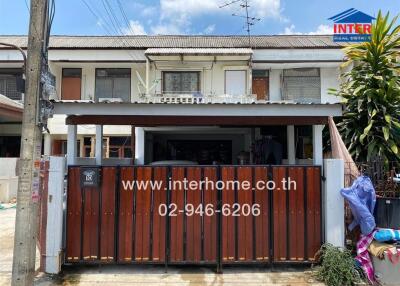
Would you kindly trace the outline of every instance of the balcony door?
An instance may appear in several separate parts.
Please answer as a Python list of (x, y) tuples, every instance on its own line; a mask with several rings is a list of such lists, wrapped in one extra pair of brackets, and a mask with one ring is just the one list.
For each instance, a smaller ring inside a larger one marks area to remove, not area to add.
[(64, 100), (80, 100), (81, 98), (81, 76), (82, 72), (80, 68), (64, 68), (62, 71), (62, 77), (61, 98)]
[(256, 95), (257, 96), (257, 100), (269, 100), (269, 75), (267, 70), (253, 70), (252, 73), (252, 93)]

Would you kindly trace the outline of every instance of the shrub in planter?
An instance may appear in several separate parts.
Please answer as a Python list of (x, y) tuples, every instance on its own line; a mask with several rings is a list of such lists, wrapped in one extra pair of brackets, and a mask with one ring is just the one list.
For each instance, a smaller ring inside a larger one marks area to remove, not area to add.
[(320, 262), (320, 265), (316, 267), (316, 271), (315, 275), (316, 279), (323, 282), (329, 286), (338, 286), (336, 285), (347, 286), (355, 285), (358, 283), (362, 282), (361, 276), (357, 269), (354, 258), (352, 256), (349, 250), (336, 247), (330, 244), (324, 244), (321, 248), (317, 254)]

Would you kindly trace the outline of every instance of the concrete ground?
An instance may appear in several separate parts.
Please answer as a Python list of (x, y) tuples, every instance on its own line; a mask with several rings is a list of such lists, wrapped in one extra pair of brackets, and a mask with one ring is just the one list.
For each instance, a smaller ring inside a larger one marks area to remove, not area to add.
[[(181, 286), (185, 285), (190, 286), (211, 285), (215, 286), (230, 285), (249, 285), (276, 285), (287, 286), (291, 285), (295, 286), (318, 285), (323, 286), (324, 284), (315, 282), (311, 277), (310, 269), (275, 268), (275, 269), (255, 267), (251, 266), (245, 267), (225, 267), (223, 274), (215, 274), (214, 268), (196, 267), (170, 267), (167, 274), (164, 271), (164, 267), (157, 266), (115, 265), (113, 266), (96, 266), (66, 267), (60, 275), (55, 276), (51, 276), (38, 272), (35, 281), (35, 285), (127, 285), (151, 285), (162, 286), (173, 285)], [(0, 210), (0, 286), (6, 285), (10, 285), (12, 265), (12, 257), (14, 230), (15, 209), (8, 209), (6, 210)]]

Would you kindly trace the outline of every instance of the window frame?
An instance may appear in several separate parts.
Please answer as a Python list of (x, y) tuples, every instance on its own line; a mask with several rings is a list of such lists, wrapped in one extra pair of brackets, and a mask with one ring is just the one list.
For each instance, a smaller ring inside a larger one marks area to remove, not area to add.
[[(284, 100), (293, 100), (297, 102), (302, 102), (302, 99), (309, 99), (313, 102), (318, 103), (316, 102), (320, 103), (322, 99), (322, 93), (321, 89), (322, 85), (321, 72), (321, 68), (317, 67), (304, 67), (302, 68), (292, 68), (284, 69), (282, 70), (281, 81), (281, 98)], [(289, 98), (287, 94), (286, 83), (285, 79), (287, 78), (318, 78), (319, 89), (318, 90), (319, 95), (318, 99), (316, 98), (310, 97)], [(285, 71), (289, 71), (292, 70), (315, 70), (318, 72), (318, 76), (301, 75), (291, 76), (285, 76)], [(303, 100), (304, 102), (308, 102), (307, 100)], [(312, 100), (317, 99), (317, 101)]]
[(1, 90), (0, 93), (10, 99), (19, 101), (23, 100), (23, 95), (22, 97), (23, 92), (21, 92), (19, 84), (20, 84), (20, 82), (23, 78), (23, 73), (21, 69), (22, 68), (0, 68), (0, 74), (1, 80), (3, 80), (7, 83), (8, 81), (12, 81), (15, 82), (15, 92), (11, 95), (6, 93), (7, 89), (5, 84), (5, 88), (4, 93)]
[(186, 73), (196, 73), (197, 75), (197, 91), (193, 91), (189, 93), (191, 94), (196, 93), (201, 93), (201, 71), (195, 70), (194, 71), (190, 70), (185, 70), (187, 71), (162, 71), (162, 94), (178, 94), (176, 95), (183, 94), (188, 94), (188, 93), (183, 91), (177, 92), (172, 92), (174, 91), (168, 92), (166, 92), (165, 87), (166, 82), (165, 77), (166, 74), (172, 74), (177, 73), (181, 74)]
[[(99, 70), (125, 70), (129, 71), (129, 77), (118, 77), (116, 76), (112, 77), (108, 76), (104, 78), (128, 78), (129, 80), (128, 100), (127, 102), (131, 102), (132, 98), (132, 69), (128, 67), (129, 68), (123, 67), (125, 68), (112, 68), (103, 67), (99, 68), (95, 68), (95, 80), (94, 91), (95, 89), (94, 95), (94, 99), (97, 103), (99, 99), (98, 95), (97, 97), (96, 89), (98, 81), (98, 76), (97, 74)], [(112, 92), (111, 97), (106, 97), (109, 98), (121, 98), (119, 97), (115, 97), (114, 94), (114, 79), (113, 81)], [(122, 97), (123, 102), (125, 102), (123, 98)]]

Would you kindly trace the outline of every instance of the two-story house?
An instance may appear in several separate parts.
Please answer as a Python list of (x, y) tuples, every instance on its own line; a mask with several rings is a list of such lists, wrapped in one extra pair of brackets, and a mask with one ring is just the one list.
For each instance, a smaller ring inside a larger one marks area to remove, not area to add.
[[(339, 99), (329, 94), (328, 89), (339, 87), (340, 66), (343, 61), (342, 45), (332, 41), (332, 36), (304, 35), (283, 36), (251, 36), (251, 46), (246, 36), (51, 36), (49, 50), (49, 66), (56, 79), (57, 98), (53, 98), (54, 114), (48, 121), (49, 134), (44, 134), (44, 154), (66, 156), (68, 167), (68, 205), (72, 211), (67, 213), (66, 262), (114, 262), (118, 263), (141, 262), (216, 262), (221, 263), (311, 261), (324, 239), (322, 179), (323, 151), (323, 129), (330, 116), (341, 116), (342, 108)], [(298, 178), (300, 192), (243, 195), (239, 192), (222, 192), (220, 197), (209, 197), (201, 190), (196, 195), (168, 189), (169, 195), (162, 199), (151, 190), (151, 195), (123, 192), (117, 180), (132, 177), (166, 179), (167, 173), (174, 177), (190, 176), (198, 178), (207, 176), (215, 180), (248, 179), (254, 183), (257, 178), (278, 180), (291, 176)], [(257, 202), (262, 206), (261, 216), (239, 218), (214, 215), (209, 220), (196, 215), (193, 219), (183, 214), (167, 220), (155, 211), (162, 202), (186, 203), (191, 200), (214, 202), (215, 208), (226, 202), (242, 205)], [(80, 184), (79, 173), (82, 166), (102, 166), (102, 183), (95, 194)], [(22, 63), (17, 52), (9, 49), (0, 49), (0, 70), (20, 67)], [(21, 36), (1, 36), (0, 40), (26, 47), (26, 38)], [(340, 229), (340, 221), (332, 224)]]
[[(141, 164), (167, 160), (184, 160), (196, 162), (200, 164), (249, 162), (297, 162), (313, 158), (313, 134), (320, 135), (322, 125), (326, 123), (326, 116), (340, 115), (341, 107), (337, 105), (338, 99), (328, 94), (328, 88), (338, 88), (339, 66), (343, 58), (340, 45), (331, 41), (331, 36), (253, 36), (250, 49), (247, 37), (235, 36), (146, 36), (124, 37), (89, 37), (53, 36), (50, 43), (49, 58), (51, 71), (56, 75), (57, 91), (55, 114), (49, 121), (50, 134), (45, 135), (45, 154), (67, 154), (67, 134), (66, 115), (102, 116), (104, 146), (102, 158), (136, 158), (136, 162)], [(78, 147), (75, 155), (80, 158), (95, 158), (95, 127), (91, 121), (76, 118)], [(21, 60), (17, 51), (2, 48), (0, 74), (8, 74), (1, 78), (2, 82), (10, 78), (9, 72), (17, 73)], [(153, 108), (143, 124), (134, 119), (124, 121), (124, 115), (117, 110), (128, 105), (132, 107), (131, 117), (137, 113), (133, 110), (148, 106)], [(260, 158), (261, 140), (274, 140), (279, 151), (276, 158)], [(2, 40), (26, 46), (26, 38), (21, 36), (2, 37)], [(136, 139), (131, 138), (132, 127), (135, 127)], [(11, 98), (21, 96), (10, 91)], [(175, 117), (181, 114), (185, 116), (185, 120)], [(87, 111), (76, 113), (77, 108)]]

